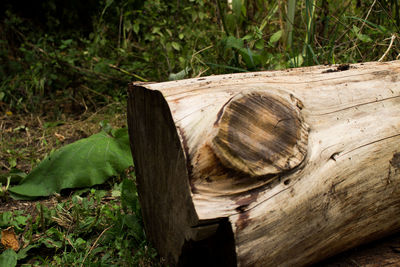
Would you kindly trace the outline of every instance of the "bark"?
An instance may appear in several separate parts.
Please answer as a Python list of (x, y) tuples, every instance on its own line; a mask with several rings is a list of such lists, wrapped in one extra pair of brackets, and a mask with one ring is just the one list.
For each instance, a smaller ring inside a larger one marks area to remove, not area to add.
[(352, 65), (322, 66), (276, 71), (223, 75), (154, 84), (131, 84), (129, 89), (128, 120), (132, 151), (135, 163), (139, 195), (147, 237), (170, 265), (253, 266), (299, 266), (311, 264), (358, 245), (400, 230), (400, 84), (400, 62), (379, 63), (372, 62)]

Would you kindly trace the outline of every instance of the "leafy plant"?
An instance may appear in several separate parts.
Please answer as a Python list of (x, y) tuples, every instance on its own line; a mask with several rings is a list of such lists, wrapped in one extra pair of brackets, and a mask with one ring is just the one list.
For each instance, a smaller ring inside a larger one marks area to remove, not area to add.
[(52, 153), (45, 159), (24, 178), (20, 184), (9, 189), (15, 198), (23, 199), (28, 198), (28, 199), (41, 196), (48, 196), (54, 193), (58, 193), (63, 189), (70, 188), (89, 187), (96, 184), (102, 184), (110, 177), (118, 174), (132, 164), (132, 159), (129, 144), (128, 132), (126, 128), (112, 130), (109, 135), (104, 131), (66, 146)]
[(13, 267), (17, 265), (17, 255), (15, 251), (11, 249), (7, 249), (2, 253), (0, 255), (0, 266), (9, 267)]
[[(115, 183), (110, 190), (96, 189), (83, 189), (75, 192), (71, 198), (66, 201), (60, 199), (52, 208), (46, 205), (38, 204), (33, 214), (29, 214), (21, 210), (5, 212), (0, 215), (0, 229), (14, 227), (17, 235), (22, 242), (22, 248), (17, 252), (4, 250), (0, 255), (0, 259), (12, 260), (12, 264), (31, 263), (38, 265), (65, 266), (70, 265), (86, 265), (129, 266), (136, 265), (154, 266), (158, 265), (155, 250), (148, 245), (145, 238), (133, 172), (128, 172), (120, 177), (120, 182)], [(45, 257), (36, 254), (37, 249), (48, 252), (49, 256)]]

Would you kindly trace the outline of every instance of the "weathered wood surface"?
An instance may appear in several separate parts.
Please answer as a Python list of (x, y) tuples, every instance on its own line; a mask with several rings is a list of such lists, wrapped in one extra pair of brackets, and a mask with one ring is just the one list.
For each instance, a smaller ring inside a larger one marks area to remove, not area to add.
[(333, 257), (327, 259), (312, 266), (313, 267), (354, 267), (358, 266), (369, 267), (395, 267), (400, 266), (400, 232), (364, 245), (359, 246), (339, 254)]
[(137, 175), (138, 188), (147, 236), (168, 263), (181, 265), (214, 263), (220, 266), (299, 266), (311, 264), (365, 242), (379, 238), (400, 229), (400, 62), (396, 62), (355, 64), (350, 66), (323, 66), (277, 71), (224, 75), (155, 84), (131, 84), (129, 89), (128, 120), (132, 149)]

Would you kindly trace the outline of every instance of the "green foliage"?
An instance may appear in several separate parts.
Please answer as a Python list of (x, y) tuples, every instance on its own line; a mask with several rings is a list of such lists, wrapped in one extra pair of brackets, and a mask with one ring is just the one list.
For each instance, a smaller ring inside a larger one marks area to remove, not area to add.
[[(0, 264), (0, 266), (15, 266), (18, 259), (18, 264), (29, 262), (35, 266), (39, 265), (60, 266), (77, 266), (84, 264), (103, 266), (156, 266), (156, 253), (146, 242), (142, 224), (140, 208), (138, 204), (137, 195), (133, 173), (119, 177), (123, 182), (115, 183), (113, 189), (107, 191), (98, 189), (88, 189), (75, 192), (69, 200), (65, 201), (60, 200), (53, 208), (38, 203), (35, 212), (31, 214), (19, 210), (0, 214), (0, 229), (11, 227), (15, 229), (16, 234), (20, 236), (24, 247), (17, 252), (6, 250), (0, 255), (0, 261), (5, 260), (9, 261), (11, 265)], [(37, 250), (50, 252), (50, 256), (45, 258), (38, 256)]]
[(17, 254), (14, 250), (10, 249), (6, 249), (3, 253), (0, 254), (0, 266), (7, 267), (13, 267), (17, 265)]
[[(86, 5), (76, 4), (77, 11), (56, 12), (56, 4), (53, 0), (35, 8), (47, 15), (39, 19), (20, 12), (18, 8), (7, 8), (0, 24), (0, 59), (5, 63), (0, 66), (0, 100), (8, 104), (7, 108), (17, 111), (47, 113), (51, 111), (66, 110), (79, 113), (89, 108), (96, 108), (124, 97), (127, 83), (133, 80), (144, 81), (160, 81), (247, 70), (266, 70), (317, 64), (367, 61), (378, 60), (387, 49), (392, 35), (396, 37), (385, 60), (393, 60), (398, 56), (399, 43), (397, 35), (400, 25), (398, 1), (312, 1), (291, 1), (233, 0), (230, 5), (225, 1), (186, 0), (180, 1), (163, 1), (117, 0), (89, 1)], [(84, 11), (90, 16), (76, 16)], [(54, 105), (43, 105), (43, 99)]]
[(54, 193), (58, 193), (63, 189), (70, 188), (89, 187), (98, 184), (104, 183), (109, 177), (117, 175), (133, 163), (130, 150), (128, 132), (126, 128), (114, 130), (108, 129), (110, 134), (104, 131), (87, 138), (68, 145), (54, 152), (45, 159), (24, 178), (20, 184), (9, 189), (13, 196), (20, 199), (37, 197), (42, 196), (48, 196)]

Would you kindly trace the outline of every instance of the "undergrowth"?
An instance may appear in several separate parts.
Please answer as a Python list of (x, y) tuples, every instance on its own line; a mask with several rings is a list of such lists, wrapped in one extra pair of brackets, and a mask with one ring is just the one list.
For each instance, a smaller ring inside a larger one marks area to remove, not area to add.
[[(17, 6), (12, 0), (5, 0), (0, 2), (0, 117), (0, 143), (1, 183), (0, 200), (8, 204), (7, 191), (11, 177), (22, 179), (47, 153), (66, 144), (63, 134), (53, 129), (63, 129), (64, 133), (70, 128), (69, 119), (73, 117), (87, 124), (91, 114), (109, 106), (119, 106), (110, 117), (115, 117), (125, 110), (126, 85), (133, 81), (163, 81), (234, 72), (271, 70), (314, 65), (396, 60), (400, 56), (399, 30), (400, 24), (399, 5), (397, 0), (336, 1), (324, 0), (283, 1), (243, 0), (222, 1), (190, 0), (167, 1), (119, 0), (58, 1), (54, 0), (42, 2), (21, 0)], [(28, 211), (23, 205), (11, 210), (2, 210), (0, 214), (0, 228), (3, 234), (16, 239), (21, 248), (15, 251), (0, 249), (0, 266), (15, 266), (16, 262), (28, 266), (137, 266), (153, 266), (162, 264), (146, 241), (142, 226), (133, 173), (123, 174), (106, 188), (92, 188), (51, 197), (51, 201), (40, 201)], [(95, 132), (71, 136), (70, 143)], [(10, 260), (9, 265), (4, 265), (2, 260)], [(32, 132), (34, 126), (41, 136)]]
[(75, 0), (71, 2), (75, 8), (55, 1), (48, 1), (39, 5), (26, 1), (24, 8), (14, 6), (12, 1), (2, 1), (0, 28), (0, 90), (0, 110), (5, 111), (46, 114), (50, 112), (57, 118), (63, 113), (81, 113), (88, 109), (92, 110), (114, 101), (119, 101), (125, 97), (126, 84), (131, 81), (160, 81), (231, 72), (269, 70), (323, 64), (349, 63), (379, 60), (395, 60), (400, 53), (398, 35), (400, 24), (398, 2), (391, 0), (350, 1), (346, 0), (332, 1), (327, 0), (279, 1), (252, 0), (212, 1), (198, 0), (168, 1), (114, 0), (90, 1), (84, 5)]
[[(129, 173), (123, 177), (119, 177), (110, 189), (106, 190), (107, 184), (97, 188), (79, 190), (72, 193), (70, 197), (66, 198), (57, 195), (50, 201), (46, 203), (38, 202), (28, 210), (5, 211), (0, 214), (0, 227), (2, 231), (2, 243), (5, 239), (11, 242), (16, 242), (18, 249), (16, 253), (11, 248), (0, 254), (0, 266), (16, 266), (9, 262), (5, 265), (7, 261), (14, 261), (23, 266), (154, 266), (162, 264), (156, 258), (156, 252), (146, 242), (141, 219), (140, 207), (138, 202), (133, 173)], [(108, 182), (110, 187), (113, 182)]]

